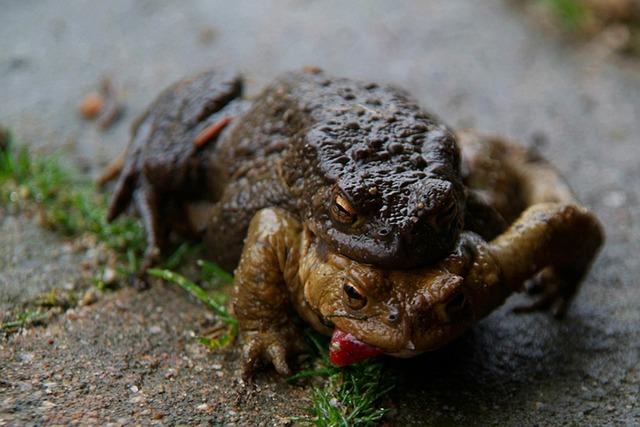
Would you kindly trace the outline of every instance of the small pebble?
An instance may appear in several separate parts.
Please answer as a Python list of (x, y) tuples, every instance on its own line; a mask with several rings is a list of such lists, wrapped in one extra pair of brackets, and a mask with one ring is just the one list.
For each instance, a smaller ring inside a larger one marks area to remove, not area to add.
[(107, 285), (111, 285), (115, 283), (117, 279), (117, 275), (115, 270), (111, 268), (108, 267), (104, 270), (102, 279), (106, 286)]
[(43, 401), (41, 405), (41, 408), (44, 409), (50, 409), (56, 406), (53, 402), (47, 401)]
[(105, 101), (103, 96), (96, 92), (91, 92), (84, 97), (81, 102), (79, 108), (80, 115), (86, 120), (90, 120), (95, 119), (99, 115), (102, 110), (104, 106)]
[(96, 290), (91, 288), (84, 293), (82, 298), (79, 303), (80, 306), (86, 306), (94, 304), (98, 299), (98, 294)]

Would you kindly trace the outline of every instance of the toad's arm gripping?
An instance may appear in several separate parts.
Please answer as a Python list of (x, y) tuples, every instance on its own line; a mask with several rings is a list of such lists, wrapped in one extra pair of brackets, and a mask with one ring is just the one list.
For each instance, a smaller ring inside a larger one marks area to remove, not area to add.
[(233, 309), (238, 319), (244, 345), (243, 350), (243, 368), (245, 376), (250, 375), (258, 363), (262, 360), (270, 361), (279, 373), (285, 375), (291, 374), (286, 357), (303, 349), (303, 343), (289, 316), (289, 293), (285, 279), (285, 273), (298, 270), (293, 264), (297, 263), (301, 230), (300, 222), (281, 209), (267, 208), (256, 213), (251, 222), (240, 261), (235, 273)]
[[(562, 315), (587, 272), (604, 239), (604, 235), (600, 223), (587, 209), (573, 204), (541, 203), (528, 208), (509, 229), (489, 243), (488, 250), (496, 264), (500, 279), (497, 281), (504, 297), (504, 291), (521, 291), (523, 282), (543, 270), (554, 273), (553, 282), (540, 299), (524, 311), (535, 309), (546, 309), (555, 304), (556, 315)], [(478, 271), (483, 267), (476, 262), (468, 277), (486, 277), (486, 273)], [(490, 310), (496, 307), (486, 307)]]

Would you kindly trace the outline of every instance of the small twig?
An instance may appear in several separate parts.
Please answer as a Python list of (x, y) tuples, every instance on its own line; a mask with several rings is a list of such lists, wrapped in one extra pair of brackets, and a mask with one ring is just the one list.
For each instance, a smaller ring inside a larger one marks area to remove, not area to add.
[(102, 187), (115, 178), (119, 175), (123, 168), (127, 155), (127, 148), (125, 148), (105, 167), (101, 173), (96, 179), (96, 184), (98, 187)]
[(108, 129), (120, 118), (124, 108), (118, 99), (118, 92), (110, 79), (105, 77), (101, 83), (101, 92), (103, 95), (105, 100), (105, 104), (97, 120), (97, 125), (99, 129), (104, 131)]

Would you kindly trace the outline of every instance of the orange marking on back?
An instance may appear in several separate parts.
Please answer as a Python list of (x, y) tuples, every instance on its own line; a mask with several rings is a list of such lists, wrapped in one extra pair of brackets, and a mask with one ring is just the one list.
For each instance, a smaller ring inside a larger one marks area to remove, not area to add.
[(202, 130), (198, 135), (194, 138), (193, 143), (196, 147), (201, 148), (209, 142), (215, 139), (219, 134), (233, 119), (232, 117), (223, 117), (211, 125)]

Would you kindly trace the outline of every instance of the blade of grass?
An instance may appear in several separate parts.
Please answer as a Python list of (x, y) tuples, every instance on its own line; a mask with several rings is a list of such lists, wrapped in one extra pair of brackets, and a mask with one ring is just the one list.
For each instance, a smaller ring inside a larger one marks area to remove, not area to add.
[(216, 298), (211, 296), (202, 288), (195, 283), (183, 276), (172, 271), (164, 269), (150, 269), (146, 272), (152, 276), (157, 277), (176, 284), (188, 292), (202, 302), (226, 323), (234, 325), (237, 325), (237, 319), (230, 315), (224, 304), (220, 301), (220, 297)]
[(197, 264), (202, 270), (202, 281), (208, 281), (214, 278), (224, 283), (233, 283), (233, 276), (214, 263), (204, 260), (197, 260)]
[(167, 258), (164, 264), (164, 267), (169, 270), (173, 270), (180, 266), (184, 262), (185, 258), (187, 258), (192, 255), (200, 252), (203, 248), (203, 244), (193, 244), (188, 242), (184, 242)]
[(237, 328), (230, 326), (227, 332), (221, 336), (217, 338), (206, 337), (204, 336), (198, 337), (198, 341), (202, 344), (213, 350), (215, 350), (226, 347), (234, 341), (237, 335)]
[(325, 367), (323, 368), (306, 370), (302, 370), (286, 379), (287, 381), (292, 382), (302, 378), (323, 377), (327, 377), (335, 374), (338, 368), (330, 367)]

